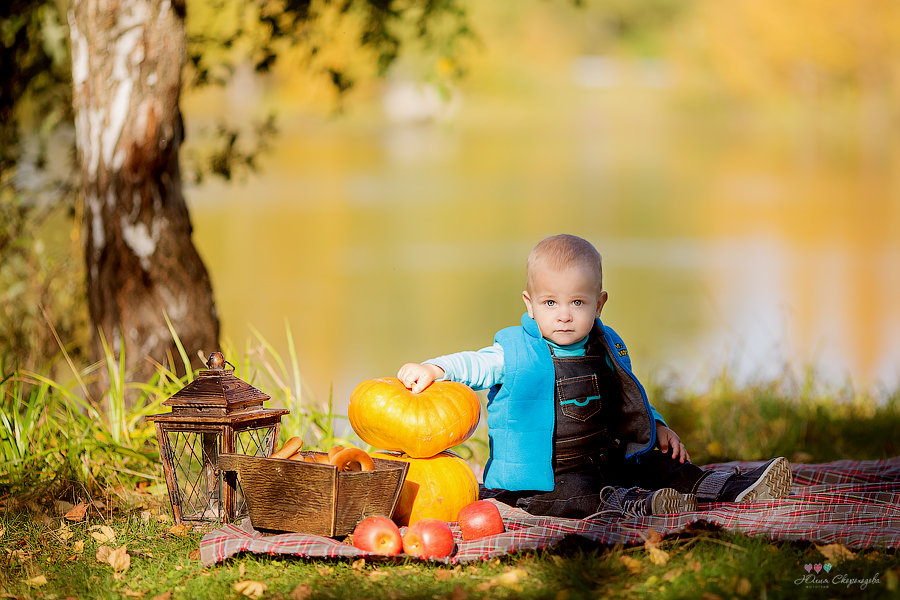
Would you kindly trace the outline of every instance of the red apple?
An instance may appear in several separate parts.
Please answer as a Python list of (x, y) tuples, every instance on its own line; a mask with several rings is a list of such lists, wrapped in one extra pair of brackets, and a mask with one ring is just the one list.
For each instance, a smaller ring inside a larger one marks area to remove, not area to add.
[(423, 558), (443, 558), (451, 555), (454, 548), (454, 541), (452, 532), (448, 524), (440, 519), (432, 518), (424, 518), (414, 522), (408, 527), (403, 537), (403, 549), (406, 554)]
[(383, 555), (392, 556), (399, 554), (403, 547), (403, 543), (398, 527), (391, 519), (384, 516), (373, 516), (365, 519), (356, 526), (352, 534), (353, 545), (362, 550)]
[(468, 504), (461, 509), (458, 514), (458, 521), (463, 540), (472, 540), (491, 535), (503, 533), (505, 529), (498, 507), (493, 503), (483, 500), (479, 500)]

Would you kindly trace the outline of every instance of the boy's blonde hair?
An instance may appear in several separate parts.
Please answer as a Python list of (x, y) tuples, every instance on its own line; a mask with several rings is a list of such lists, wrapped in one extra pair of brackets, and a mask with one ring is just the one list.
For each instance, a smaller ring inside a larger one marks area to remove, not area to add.
[(545, 238), (535, 246), (528, 256), (526, 278), (526, 289), (532, 290), (533, 280), (533, 272), (538, 265), (545, 266), (555, 269), (563, 269), (578, 265), (585, 267), (595, 275), (598, 283), (598, 291), (602, 291), (602, 257), (593, 245), (585, 239), (569, 234), (560, 234)]

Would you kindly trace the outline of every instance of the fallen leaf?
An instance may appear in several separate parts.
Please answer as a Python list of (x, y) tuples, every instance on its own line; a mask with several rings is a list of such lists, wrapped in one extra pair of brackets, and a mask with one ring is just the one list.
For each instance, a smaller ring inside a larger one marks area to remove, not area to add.
[(701, 595), (700, 600), (723, 600), (723, 599), (720, 595), (710, 592), (705, 592)]
[(129, 569), (131, 560), (130, 556), (127, 552), (127, 546), (124, 545), (111, 551), (108, 557), (108, 562), (115, 571), (123, 573)]
[(92, 531), (91, 535), (94, 540), (101, 544), (112, 543), (114, 544), (116, 535), (113, 529), (105, 525), (92, 527), (91, 529), (98, 529), (98, 531)]
[(242, 580), (233, 584), (233, 589), (239, 593), (254, 600), (260, 598), (265, 592), (268, 586), (264, 583), (260, 581), (250, 580)]
[(142, 598), (145, 594), (145, 592), (130, 590), (131, 589), (127, 589), (123, 592), (126, 597), (138, 598)]
[(885, 574), (885, 581), (886, 589), (891, 592), (896, 592), (900, 587), (900, 573), (894, 569), (889, 569)]
[(624, 555), (619, 557), (619, 560), (631, 574), (637, 574), (642, 570), (642, 565), (640, 561), (630, 556)]
[(660, 548), (659, 545), (663, 538), (662, 534), (652, 529), (647, 535), (644, 545), (645, 550), (648, 552), (651, 562), (658, 566), (663, 566), (667, 564), (670, 558), (669, 554)]
[(246, 573), (246, 568), (245, 563), (241, 562), (239, 565), (238, 570), (239, 577), (243, 577)]
[(63, 541), (67, 541), (72, 538), (74, 534), (71, 529), (67, 524), (64, 523), (56, 530), (55, 534), (59, 539)]
[(663, 566), (667, 564), (670, 557), (667, 552), (654, 545), (655, 546), (646, 546), (651, 562), (658, 566)]
[(166, 593), (159, 594), (153, 597), (152, 600), (170, 600), (172, 596), (172, 592), (164, 592)]
[(65, 514), (64, 519), (71, 521), (80, 521), (84, 519), (86, 515), (89, 505), (83, 502), (79, 502)]
[(449, 596), (448, 600), (468, 600), (468, 594), (465, 588), (460, 585), (456, 585)]
[(524, 569), (518, 568), (514, 568), (503, 573), (491, 579), (495, 585), (506, 587), (516, 590), (520, 590), (522, 580), (528, 578), (528, 573)]
[(191, 526), (183, 524), (181, 525), (176, 525), (171, 527), (166, 531), (170, 534), (177, 537), (186, 537), (191, 531)]
[(199, 549), (193, 549), (189, 554), (189, 560), (200, 560), (201, 556), (201, 553)]
[(98, 562), (107, 563), (109, 555), (113, 549), (110, 547), (105, 545), (101, 545), (97, 550), (95, 556)]
[(448, 580), (454, 576), (453, 571), (444, 569), (438, 569), (433, 572), (433, 577), (437, 580)]
[(686, 566), (687, 569), (694, 572), (700, 572), (702, 568), (702, 565), (700, 561), (695, 559), (696, 560), (689, 561)]
[(389, 572), (381, 570), (374, 570), (367, 573), (367, 576), (371, 579), (376, 581), (390, 574)]
[(366, 562), (364, 558), (360, 558), (352, 562), (351, 567), (353, 570), (360, 571), (364, 570)]
[(317, 565), (316, 568), (317, 573), (321, 576), (327, 576), (331, 575), (335, 571), (333, 567), (322, 565)]
[(152, 515), (151, 511), (147, 510), (143, 510), (140, 514), (141, 520), (143, 524), (148, 524)]
[(312, 589), (310, 585), (306, 584), (299, 584), (292, 590), (289, 596), (291, 600), (307, 600), (312, 594)]
[(47, 577), (43, 575), (39, 575), (25, 580), (25, 584), (32, 587), (40, 587), (48, 583)]
[(737, 582), (735, 586), (735, 592), (742, 596), (748, 595), (752, 590), (752, 585), (750, 581), (745, 577), (741, 577)]
[(74, 542), (73, 547), (73, 552), (75, 552), (75, 554), (83, 554), (84, 550), (84, 541), (82, 540), (78, 540)]
[(835, 543), (821, 546), (816, 546), (817, 550), (834, 565), (836, 565), (843, 560), (853, 560), (857, 555), (841, 544)]
[(682, 575), (683, 569), (679, 568), (675, 568), (663, 574), (662, 579), (667, 582), (672, 581), (676, 579)]

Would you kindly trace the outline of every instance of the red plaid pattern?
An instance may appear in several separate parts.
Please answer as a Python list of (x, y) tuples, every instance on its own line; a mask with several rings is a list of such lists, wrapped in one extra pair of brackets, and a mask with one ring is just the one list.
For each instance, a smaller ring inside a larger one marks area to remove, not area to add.
[[(817, 465), (801, 464), (793, 465), (794, 484), (790, 496), (781, 500), (747, 504), (716, 503), (701, 504), (697, 512), (647, 517), (633, 517), (623, 520), (578, 520), (536, 516), (497, 502), (508, 531), (501, 534), (467, 542), (462, 540), (457, 524), (450, 524), (458, 543), (455, 554), (442, 562), (454, 564), (486, 559), (519, 551), (552, 547), (569, 535), (577, 535), (602, 545), (643, 543), (650, 529), (665, 535), (678, 533), (695, 524), (711, 524), (730, 531), (777, 540), (803, 540), (821, 544), (838, 543), (850, 548), (900, 548), (900, 457), (877, 461), (839, 461)], [(201, 561), (208, 566), (244, 552), (312, 557), (367, 557), (371, 555), (332, 538), (303, 534), (265, 535), (252, 529), (248, 519), (239, 526), (227, 525), (209, 533), (200, 541)], [(762, 463), (727, 463), (704, 468), (754, 468)], [(490, 490), (482, 490), (484, 499), (491, 496)]]

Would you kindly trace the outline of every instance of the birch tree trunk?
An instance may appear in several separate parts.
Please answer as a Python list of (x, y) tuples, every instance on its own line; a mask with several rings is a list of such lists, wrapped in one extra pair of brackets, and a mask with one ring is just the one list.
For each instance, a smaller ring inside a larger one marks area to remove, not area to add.
[(179, 104), (182, 66), (185, 58), (184, 0), (74, 0), (69, 16), (73, 69), (73, 100), (76, 123), (76, 140), (83, 190), (83, 227), (89, 308), (94, 330), (93, 352), (102, 357), (101, 333), (117, 356), (123, 351), (134, 381), (145, 381), (155, 370), (152, 361), (165, 362), (168, 350), (178, 357), (164, 314), (168, 316), (188, 353), (195, 362), (199, 351), (207, 355), (218, 348), (219, 323), (208, 273), (191, 240), (191, 224), (183, 196), (178, 156), (183, 134)]

